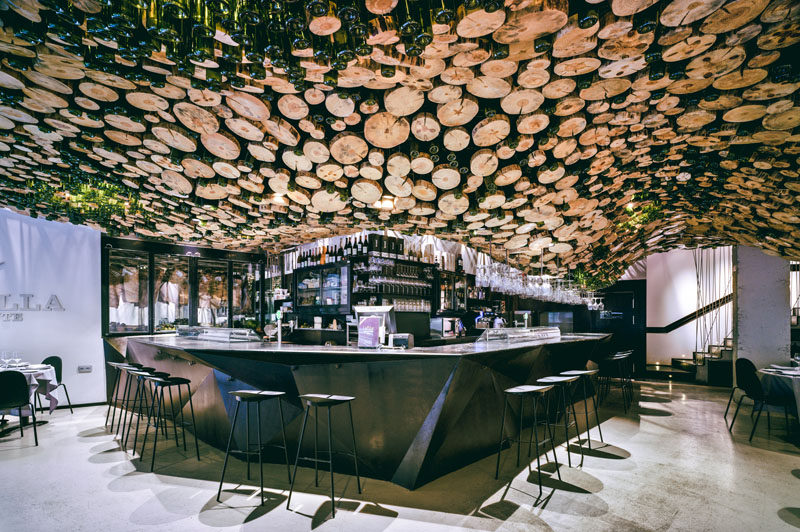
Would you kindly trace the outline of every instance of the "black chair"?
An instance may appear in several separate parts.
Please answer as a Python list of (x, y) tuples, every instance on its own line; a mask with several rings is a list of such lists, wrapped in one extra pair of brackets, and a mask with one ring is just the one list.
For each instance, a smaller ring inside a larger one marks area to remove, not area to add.
[(29, 406), (31, 410), (32, 424), (35, 440), (35, 445), (38, 446), (38, 436), (36, 428), (35, 408), (31, 401), (30, 392), (27, 379), (21, 372), (15, 371), (4, 371), (0, 373), (0, 410), (17, 408), (20, 419), (20, 426), (19, 426), (21, 437), (24, 437), (22, 421), (23, 414), (22, 407)]
[[(788, 406), (790, 398), (786, 397), (777, 397), (765, 393), (761, 382), (757, 374), (757, 370), (754, 364), (749, 360), (744, 358), (736, 359), (736, 377), (737, 385), (744, 393), (738, 402), (729, 429), (731, 433), (740, 407), (744, 398), (748, 398), (754, 401), (754, 410), (757, 405), (758, 409), (750, 435), (749, 441), (752, 441), (760, 416), (765, 406), (782, 406), (784, 410), (784, 414), (786, 423), (787, 435), (789, 435)], [(768, 429), (770, 424), (770, 417), (769, 410), (767, 410), (768, 422)]]
[[(62, 380), (62, 372), (63, 360), (58, 356), (49, 356), (42, 361), (42, 364), (46, 364), (52, 366), (56, 374), (56, 379), (58, 383), (56, 389), (59, 387), (63, 387), (67, 400), (69, 408), (71, 413), (74, 413), (66, 386)], [(37, 395), (45, 395), (47, 391), (41, 389), (37, 389)], [(41, 399), (39, 399), (40, 403), (41, 406)]]

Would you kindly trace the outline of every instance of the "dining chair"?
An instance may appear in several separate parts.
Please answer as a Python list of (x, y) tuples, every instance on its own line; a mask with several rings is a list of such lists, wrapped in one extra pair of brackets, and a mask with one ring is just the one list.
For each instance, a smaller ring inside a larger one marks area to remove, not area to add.
[(17, 409), (20, 419), (20, 435), (24, 438), (22, 419), (22, 407), (29, 406), (31, 410), (32, 424), (36, 446), (38, 446), (38, 437), (36, 426), (35, 409), (31, 401), (30, 392), (27, 379), (24, 374), (18, 371), (9, 370), (0, 372), (0, 410)]
[[(765, 393), (761, 381), (758, 376), (756, 367), (750, 359), (742, 358), (736, 359), (736, 375), (737, 385), (744, 393), (738, 402), (729, 429), (731, 433), (742, 401), (746, 397), (754, 401), (753, 407), (758, 409), (750, 435), (749, 441), (752, 441), (761, 414), (765, 406), (782, 406), (786, 423), (787, 436), (789, 436), (790, 430), (788, 415), (789, 398)], [(769, 409), (767, 409), (768, 423), (769, 421)]]
[[(56, 375), (57, 384), (56, 389), (59, 387), (63, 387), (67, 400), (68, 405), (71, 413), (74, 413), (66, 386), (62, 380), (62, 372), (63, 362), (60, 356), (49, 356), (42, 361), (42, 364), (46, 364), (53, 367)], [(46, 395), (47, 391), (40, 386), (37, 390), (38, 395)]]

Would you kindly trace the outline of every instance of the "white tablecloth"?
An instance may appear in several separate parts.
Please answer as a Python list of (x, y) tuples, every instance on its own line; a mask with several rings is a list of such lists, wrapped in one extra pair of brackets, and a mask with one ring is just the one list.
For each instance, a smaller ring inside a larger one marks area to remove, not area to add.
[(777, 395), (788, 395), (793, 394), (796, 406), (795, 414), (800, 413), (800, 376), (782, 374), (776, 371), (772, 371), (766, 368), (758, 370), (762, 375), (762, 383), (765, 393)]
[[(51, 365), (44, 369), (32, 371), (24, 368), (0, 368), (0, 372), (10, 370), (22, 372), (26, 379), (30, 390), (31, 402), (34, 405), (34, 395), (41, 386), (42, 391), (46, 392), (45, 398), (49, 400), (49, 410), (51, 414), (60, 402), (60, 389), (56, 389), (58, 385), (55, 370)], [(12, 410), (0, 411), (0, 414), (14, 415), (18, 415), (17, 408)], [(22, 415), (30, 415), (30, 408), (23, 408)]]

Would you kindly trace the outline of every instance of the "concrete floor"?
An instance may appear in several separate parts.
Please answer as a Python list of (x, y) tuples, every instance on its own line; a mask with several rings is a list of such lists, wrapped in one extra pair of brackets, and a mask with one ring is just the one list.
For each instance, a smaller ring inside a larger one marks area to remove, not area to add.
[[(727, 390), (680, 384), (638, 382), (635, 405), (627, 415), (621, 413), (617, 390), (603, 406), (604, 415), (611, 416), (602, 426), (607, 445), (586, 456), (582, 467), (563, 468), (560, 482), (551, 466), (543, 465), (544, 495), (539, 499), (535, 469), (531, 475), (526, 466), (514, 468), (514, 449), (504, 452), (501, 479), (495, 482), (493, 456), (412, 491), (371, 479), (363, 480), (363, 495), (357, 495), (354, 478), (336, 475), (337, 515), (330, 519), (329, 483), (323, 474), (319, 488), (313, 488), (313, 470), (300, 470), (291, 512), (285, 509), (287, 483), (285, 466), (265, 465), (266, 504), (260, 507), (252, 485), (257, 483), (257, 471), (247, 484), (226, 483), (221, 505), (215, 499), (223, 452), (201, 444), (201, 462), (173, 445), (160, 448), (155, 474), (120, 450), (118, 443), (103, 427), (105, 407), (58, 410), (39, 430), (40, 447), (35, 448), (29, 429), (23, 441), (7, 424), (0, 429), (0, 531), (197, 531), (206, 529), (277, 531), (354, 531), (365, 532), (482, 530), (495, 532), (545, 530), (670, 530), (771, 531), (800, 529), (800, 449), (797, 445), (800, 430), (792, 417), (793, 440), (787, 441), (783, 415), (773, 415), (771, 435), (763, 418), (752, 444), (747, 441), (752, 424), (748, 412), (740, 416), (732, 436), (721, 419), (728, 396)], [(233, 459), (229, 479), (245, 481), (244, 463)], [(559, 448), (559, 462), (567, 459), (564, 445)]]

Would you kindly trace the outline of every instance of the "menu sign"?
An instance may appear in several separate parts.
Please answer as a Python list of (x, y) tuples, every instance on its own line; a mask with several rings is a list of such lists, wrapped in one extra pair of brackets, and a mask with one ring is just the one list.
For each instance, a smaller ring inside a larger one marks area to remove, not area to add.
[(360, 318), (358, 324), (358, 347), (373, 348), (377, 348), (380, 344), (380, 328), (382, 320), (380, 316), (366, 316)]

